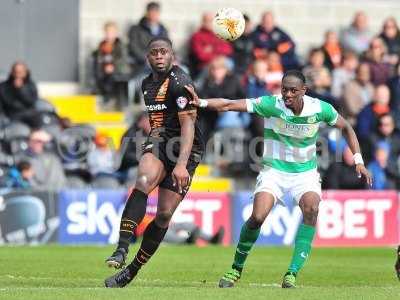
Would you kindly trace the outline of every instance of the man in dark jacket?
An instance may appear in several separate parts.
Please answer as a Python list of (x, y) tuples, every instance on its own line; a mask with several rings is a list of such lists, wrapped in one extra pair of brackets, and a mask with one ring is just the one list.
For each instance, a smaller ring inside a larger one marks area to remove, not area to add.
[(389, 88), (385, 85), (380, 85), (375, 88), (374, 95), (372, 102), (365, 106), (360, 112), (357, 117), (356, 127), (356, 131), (359, 138), (362, 143), (373, 133), (378, 124), (378, 120), (379, 116), (386, 114), (390, 111), (389, 102), (390, 104), (390, 92)]
[(387, 161), (388, 161), (387, 165), (385, 169), (387, 176), (393, 179), (400, 180), (400, 171), (398, 166), (397, 161), (400, 155), (400, 134), (399, 130), (395, 126), (395, 122), (394, 117), (391, 113), (387, 113), (382, 115), (378, 119), (378, 125), (375, 132), (369, 135), (367, 141), (363, 144), (360, 145), (363, 147), (363, 152), (365, 156), (365, 161), (371, 161), (375, 153), (376, 147), (379, 143), (385, 143), (391, 146), (387, 149), (388, 153)]
[(247, 71), (249, 66), (253, 60), (253, 42), (251, 32), (252, 34), (252, 25), (249, 17), (244, 13), (245, 25), (245, 29), (242, 35), (238, 39), (233, 42), (233, 48), (234, 52), (233, 57), (235, 65), (235, 73), (238, 75), (243, 74)]
[(342, 151), (342, 156), (343, 162), (339, 162), (333, 161), (330, 165), (327, 171), (325, 176), (322, 181), (322, 188), (325, 189), (364, 189), (366, 188), (365, 183), (361, 181), (354, 169), (354, 159), (351, 151), (347, 143), (341, 143), (339, 151)]
[(0, 101), (3, 112), (6, 116), (12, 120), (26, 123), (30, 126), (33, 127), (37, 126), (39, 121), (37, 111), (35, 105), (38, 99), (38, 94), (36, 84), (31, 79), (30, 72), (24, 62), (16, 61), (12, 67), (8, 79), (0, 84)]
[(261, 24), (257, 27), (253, 33), (253, 38), (255, 50), (254, 53), (257, 58), (262, 58), (269, 51), (275, 51), (280, 54), (283, 66), (285, 70), (294, 69), (300, 68), (295, 51), (295, 44), (288, 34), (281, 29), (275, 25), (273, 14), (270, 12), (265, 12), (262, 17)]
[[(223, 56), (218, 56), (212, 60), (209, 66), (209, 73), (199, 90), (202, 98), (217, 98), (236, 99), (245, 98), (245, 93), (238, 78), (230, 72), (227, 63), (227, 58)], [(200, 111), (200, 122), (203, 135), (206, 141), (212, 136), (216, 129), (218, 117), (222, 115), (215, 111)]]
[(166, 28), (160, 22), (160, 4), (156, 2), (149, 2), (146, 7), (146, 13), (144, 17), (142, 17), (138, 24), (132, 26), (129, 31), (129, 43), (128, 48), (130, 57), (133, 61), (133, 72), (137, 74), (142, 72), (146, 65), (146, 60), (147, 46), (150, 40), (156, 37), (168, 37), (168, 33)]

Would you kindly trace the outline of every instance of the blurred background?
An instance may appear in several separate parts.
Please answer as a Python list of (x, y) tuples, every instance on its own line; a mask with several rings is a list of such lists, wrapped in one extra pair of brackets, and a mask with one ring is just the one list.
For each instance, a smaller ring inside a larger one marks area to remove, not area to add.
[[(338, 131), (322, 127), (318, 145), (319, 168), (326, 199), (321, 205), (317, 245), (391, 245), (399, 242), (398, 226), (389, 225), (398, 219), (398, 190), (400, 182), (400, 59), (400, 1), (312, 1), (166, 0), (155, 2), (136, 0), (2, 0), (0, 38), (0, 187), (0, 243), (114, 243), (117, 239), (120, 215), (128, 189), (134, 185), (142, 141), (150, 130), (140, 88), (142, 79), (150, 72), (145, 57), (146, 45), (153, 36), (166, 36), (173, 41), (177, 64), (191, 74), (200, 97), (221, 97), (232, 99), (279, 94), (281, 77), (286, 70), (296, 69), (304, 71), (309, 89), (307, 93), (331, 103), (354, 127), (360, 140), (365, 161), (374, 178), (374, 186), (368, 192), (354, 171), (352, 154)], [(263, 135), (263, 120), (245, 113), (229, 113), (201, 112), (200, 117), (201, 126), (207, 141), (207, 154), (198, 170), (188, 197), (181, 205), (174, 218), (175, 228), (170, 243), (230, 243), (237, 240), (241, 225), (251, 212), (251, 197), (264, 145), (253, 142)], [(278, 206), (264, 226), (260, 244), (291, 244), (300, 220), (301, 214), (288, 198), (288, 206)], [(224, 7), (233, 7), (245, 13), (246, 29), (239, 39), (231, 43), (218, 39), (210, 29), (215, 11)], [(145, 226), (154, 214), (157, 201), (155, 193), (150, 201)]]

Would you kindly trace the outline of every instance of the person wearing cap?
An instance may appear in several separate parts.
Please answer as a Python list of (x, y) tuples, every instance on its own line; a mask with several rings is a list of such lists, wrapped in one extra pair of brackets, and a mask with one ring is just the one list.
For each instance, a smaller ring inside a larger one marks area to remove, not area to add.
[(32, 187), (41, 189), (54, 190), (58, 190), (66, 186), (66, 178), (62, 164), (58, 156), (46, 150), (46, 145), (51, 141), (52, 137), (44, 130), (35, 130), (30, 133), (28, 143), (28, 147), (20, 159), (17, 158), (17, 161), (28, 160), (32, 166), (34, 175), (31, 181)]

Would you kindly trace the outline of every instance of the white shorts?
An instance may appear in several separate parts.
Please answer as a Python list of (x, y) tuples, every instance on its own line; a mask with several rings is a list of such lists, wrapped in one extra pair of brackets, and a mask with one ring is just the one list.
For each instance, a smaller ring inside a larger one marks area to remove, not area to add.
[(308, 192), (316, 192), (321, 198), (321, 181), (319, 172), (315, 169), (299, 173), (292, 173), (284, 172), (268, 167), (266, 167), (258, 174), (254, 195), (260, 192), (267, 192), (272, 194), (275, 198), (275, 203), (278, 201), (284, 205), (284, 199), (293, 199), (298, 205), (302, 195)]

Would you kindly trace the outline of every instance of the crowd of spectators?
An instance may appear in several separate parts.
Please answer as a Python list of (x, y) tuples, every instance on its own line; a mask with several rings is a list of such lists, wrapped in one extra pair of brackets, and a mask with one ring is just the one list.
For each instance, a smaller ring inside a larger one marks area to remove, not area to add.
[[(213, 13), (205, 12), (201, 17), (199, 26), (187, 40), (185, 57), (178, 57), (176, 62), (190, 72), (201, 98), (221, 97), (231, 99), (268, 95), (280, 93), (280, 83), (285, 70), (300, 69), (306, 77), (309, 96), (317, 97), (330, 103), (353, 125), (360, 140), (366, 163), (375, 178), (374, 189), (400, 188), (400, 59), (400, 32), (396, 19), (392, 17), (385, 18), (380, 32), (371, 32), (369, 25), (369, 17), (362, 11), (356, 13), (349, 27), (327, 29), (320, 45), (313, 45), (306, 56), (298, 56), (295, 39), (285, 29), (283, 24), (277, 24), (273, 12), (265, 11), (258, 22), (245, 15), (246, 26), (243, 35), (233, 42), (224, 41), (216, 37), (212, 30)], [(74, 134), (85, 130), (61, 121), (39, 96), (27, 66), (21, 62), (16, 62), (12, 67), (9, 78), (0, 85), (0, 101), (3, 117), (2, 128), (13, 127), (15, 122), (30, 129), (30, 134), (26, 136), (26, 147), (13, 145), (5, 138), (1, 150), (11, 156), (14, 163), (4, 176), (3, 185), (9, 187), (50, 186), (67, 185), (77, 186), (86, 185), (117, 187), (132, 180), (138, 160), (136, 155), (140, 139), (137, 134), (145, 134), (149, 131), (146, 114), (140, 114), (124, 136), (119, 152), (109, 147), (107, 136), (91, 131), (86, 137), (90, 145), (82, 146), (82, 134), (57, 148), (77, 150), (71, 155), (60, 155), (60, 149), (55, 149), (62, 139), (54, 133), (58, 130), (74, 129)], [(115, 22), (107, 22), (104, 26), (104, 37), (93, 53), (93, 76), (96, 87), (95, 92), (104, 96), (104, 105), (120, 103), (122, 98), (126, 98), (126, 84), (130, 81), (139, 82), (149, 70), (145, 56), (147, 43), (154, 37), (168, 37), (168, 30), (161, 22), (161, 6), (156, 2), (149, 2), (143, 17), (130, 27), (126, 35), (121, 34)], [(255, 160), (251, 154), (262, 155), (262, 144), (256, 143), (256, 149), (248, 151), (251, 139), (263, 136), (263, 120), (247, 113), (200, 111), (200, 122), (206, 141), (212, 140), (211, 152), (206, 157), (206, 163), (213, 163), (222, 174), (234, 176), (242, 174)], [(328, 143), (329, 147), (319, 149), (320, 168), (324, 188), (337, 188), (356, 189), (365, 187), (357, 178), (352, 166), (353, 162), (348, 147), (332, 128), (323, 128), (319, 145)], [(53, 164), (60, 171), (57, 175), (43, 174), (43, 164)], [(57, 177), (57, 184), (47, 179)], [(37, 143), (45, 145), (50, 144), (47, 148), (39, 147)], [(70, 164), (79, 157), (79, 164)], [(83, 146), (85, 157), (80, 156)], [(1, 160), (12, 161), (7, 157)], [(332, 135), (337, 139), (332, 142)]]

